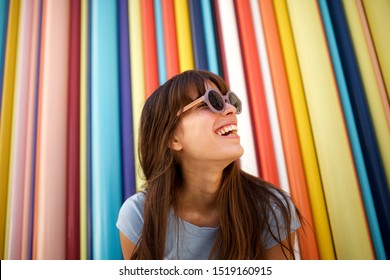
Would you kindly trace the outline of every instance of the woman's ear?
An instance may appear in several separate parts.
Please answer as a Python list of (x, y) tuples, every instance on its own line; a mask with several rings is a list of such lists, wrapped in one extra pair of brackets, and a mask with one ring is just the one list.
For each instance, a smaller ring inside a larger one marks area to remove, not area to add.
[(176, 151), (178, 151), (182, 150), (182, 146), (180, 141), (174, 136), (174, 138), (173, 136), (169, 142), (168, 147)]

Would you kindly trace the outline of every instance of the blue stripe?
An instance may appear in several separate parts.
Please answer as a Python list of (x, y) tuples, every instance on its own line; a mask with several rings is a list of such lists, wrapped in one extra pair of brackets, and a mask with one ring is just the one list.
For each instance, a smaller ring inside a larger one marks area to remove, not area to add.
[(130, 60), (129, 37), (128, 6), (127, 0), (119, 0), (118, 6), (119, 16), (119, 48), (120, 58), (119, 62), (120, 66), (120, 81), (121, 127), (121, 141), (122, 165), (123, 187), (123, 201), (135, 193), (135, 168), (133, 132), (132, 106), (131, 89)]
[(1, 118), (2, 97), (3, 86), (3, 82), (4, 76), (3, 78), (4, 70), (5, 56), (7, 32), (8, 20), (9, 5), (9, 1), (7, 0), (3, 0), (5, 1), (0, 1), (0, 116)]
[(121, 259), (122, 255), (116, 223), (118, 213), (122, 203), (122, 190), (120, 136), (120, 105), (119, 82), (118, 26), (117, 1), (96, 0), (91, 2), (91, 100), (92, 110), (91, 115), (92, 119), (92, 199), (93, 259)]
[(154, 0), (155, 23), (156, 36), (157, 52), (158, 61), (159, 83), (162, 84), (167, 80), (166, 62), (165, 57), (165, 47), (164, 36), (163, 21), (162, 9), (161, 0)]
[(212, 8), (210, 0), (200, 0), (201, 7), (203, 20), (203, 24), (205, 37), (206, 47), (206, 51), (208, 62), (208, 70), (218, 75), (220, 75), (219, 65), (217, 52), (216, 37), (214, 28), (215, 28), (213, 20)]
[(92, 13), (91, 10), (91, 1), (89, 0), (88, 5), (88, 20), (87, 57), (87, 259), (93, 259), (93, 246), (92, 241), (93, 237), (92, 232), (93, 232), (92, 223), (92, 119), (91, 110), (92, 112), (91, 95), (91, 41), (92, 43), (91, 36), (92, 25), (91, 18)]
[(208, 66), (206, 52), (205, 40), (203, 24), (202, 16), (201, 11), (200, 4), (198, 0), (189, 0), (189, 5), (191, 24), (192, 42), (194, 55), (195, 69), (202, 69), (207, 70)]

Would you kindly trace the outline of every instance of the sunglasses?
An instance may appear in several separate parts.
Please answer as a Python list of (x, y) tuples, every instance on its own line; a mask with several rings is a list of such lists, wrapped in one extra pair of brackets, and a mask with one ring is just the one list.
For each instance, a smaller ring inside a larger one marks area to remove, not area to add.
[(241, 113), (242, 109), (242, 105), (240, 100), (238, 96), (234, 93), (232, 91), (228, 91), (225, 96), (214, 89), (208, 89), (205, 94), (184, 107), (184, 108), (177, 113), (177, 117), (178, 116), (194, 107), (202, 102), (206, 103), (210, 110), (216, 113), (221, 113), (225, 111), (226, 106), (226, 102), (230, 104), (236, 108), (236, 114)]

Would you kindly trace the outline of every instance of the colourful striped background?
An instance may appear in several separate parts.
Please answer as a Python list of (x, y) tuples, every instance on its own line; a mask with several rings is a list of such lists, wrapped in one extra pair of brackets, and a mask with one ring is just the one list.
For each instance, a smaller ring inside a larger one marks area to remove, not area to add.
[(156, 87), (177, 73), (190, 69), (206, 69), (223, 76), (230, 86), (242, 99), (244, 111), (239, 117), (239, 128), (245, 153), (241, 160), (242, 169), (252, 174), (258, 175), (290, 193), (307, 221), (297, 242), (297, 257), (303, 259), (390, 259), (390, 61), (389, 57), (390, 37), (385, 29), (389, 27), (390, 0), (63, 0), (2, 0), (0, 7), (0, 259), (122, 259), (119, 237), (115, 224), (121, 203), (143, 185), (143, 181), (137, 158), (138, 126), (143, 103)]

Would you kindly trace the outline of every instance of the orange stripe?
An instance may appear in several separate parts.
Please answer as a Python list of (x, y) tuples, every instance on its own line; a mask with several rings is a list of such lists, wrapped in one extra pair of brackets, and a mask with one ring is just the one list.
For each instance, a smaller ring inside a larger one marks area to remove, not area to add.
[(158, 76), (157, 52), (156, 45), (156, 39), (155, 24), (154, 11), (153, 0), (141, 0), (142, 21), (144, 54), (144, 63), (145, 83), (146, 97), (149, 97), (152, 93), (159, 85)]
[(167, 75), (167, 79), (169, 79), (173, 76), (179, 73), (179, 68), (178, 51), (176, 33), (176, 27), (174, 9), (174, 0), (162, 0), (163, 25), (164, 29), (165, 51), (166, 59)]
[(263, 19), (266, 42), (274, 88), (275, 98), (277, 104), (285, 156), (290, 186), (291, 194), (299, 209), (309, 224), (304, 234), (299, 235), (300, 252), (303, 259), (319, 259), (319, 256), (316, 239), (313, 230), (313, 223), (306, 180), (304, 171), (294, 115), (292, 107), (285, 67), (282, 55), (281, 45), (279, 40), (276, 20), (272, 2), (268, 1), (259, 1), (261, 14)]
[(260, 161), (259, 164), (260, 167), (259, 174), (261, 174), (262, 178), (278, 186), (280, 185), (275, 157), (267, 106), (263, 84), (261, 71), (256, 42), (249, 0), (236, 0), (235, 5), (239, 32), (243, 55), (244, 66), (248, 88), (253, 121), (255, 142)]

